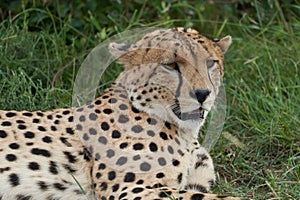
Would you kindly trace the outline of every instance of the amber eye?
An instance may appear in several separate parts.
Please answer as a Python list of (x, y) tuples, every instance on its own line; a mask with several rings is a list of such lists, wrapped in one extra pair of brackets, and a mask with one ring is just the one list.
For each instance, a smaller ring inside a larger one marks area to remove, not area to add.
[(177, 63), (176, 62), (173, 62), (169, 63), (163, 64), (164, 67), (169, 70), (174, 70), (179, 71), (179, 67)]
[(216, 62), (218, 62), (218, 60), (211, 59), (207, 59), (206, 61), (206, 65), (208, 69), (210, 69), (214, 67)]
[(175, 68), (177, 64), (174, 62), (172, 63), (165, 64), (170, 68), (174, 68), (173, 69)]

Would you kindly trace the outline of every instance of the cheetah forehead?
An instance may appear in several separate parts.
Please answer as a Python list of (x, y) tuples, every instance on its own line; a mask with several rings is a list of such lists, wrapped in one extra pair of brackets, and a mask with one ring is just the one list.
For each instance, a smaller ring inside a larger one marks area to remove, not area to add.
[(144, 64), (149, 63), (163, 63), (169, 60), (172, 60), (174, 54), (181, 56), (185, 58), (192, 54), (196, 54), (199, 58), (216, 57), (223, 59), (223, 55), (227, 50), (231, 43), (231, 37), (227, 36), (221, 39), (211, 40), (204, 36), (200, 34), (196, 30), (189, 28), (188, 29), (179, 27), (180, 28), (163, 29), (159, 29), (146, 34), (144, 36), (142, 39), (133, 44), (117, 43), (110, 43), (109, 48), (110, 52), (114, 57), (118, 59), (119, 63), (126, 65), (124, 66), (130, 68), (136, 65)]

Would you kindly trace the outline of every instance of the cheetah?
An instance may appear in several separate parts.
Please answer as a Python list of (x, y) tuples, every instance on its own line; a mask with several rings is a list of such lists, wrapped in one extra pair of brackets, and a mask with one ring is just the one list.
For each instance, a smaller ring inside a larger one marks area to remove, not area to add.
[(110, 53), (124, 66), (124, 70), (110, 87), (105, 90), (102, 95), (90, 102), (77, 107), (32, 112), (26, 111), (0, 111), (0, 200), (67, 200), (71, 199), (78, 200), (88, 199), (109, 200), (188, 199), (192, 200), (203, 199), (240, 199), (233, 197), (228, 197), (207, 193), (216, 181), (212, 159), (206, 150), (199, 143), (197, 139), (198, 133), (218, 93), (224, 72), (223, 65), (224, 55), (232, 41), (230, 35), (218, 40), (211, 40), (199, 34), (196, 30), (189, 28), (172, 28), (154, 30), (135, 43), (131, 44), (111, 42), (108, 47)]

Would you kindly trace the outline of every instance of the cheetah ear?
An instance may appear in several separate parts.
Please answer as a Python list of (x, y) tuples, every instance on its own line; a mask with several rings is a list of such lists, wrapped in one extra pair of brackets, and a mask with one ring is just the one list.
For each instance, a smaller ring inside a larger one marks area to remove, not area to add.
[(224, 54), (225, 54), (228, 49), (230, 46), (232, 42), (232, 37), (228, 35), (229, 36), (226, 36), (221, 39), (217, 41), (216, 42), (221, 49)]
[(130, 45), (125, 43), (119, 43), (111, 42), (108, 47), (110, 52), (113, 57), (117, 59), (127, 53), (130, 47)]
[(133, 56), (133, 52), (130, 52), (130, 49), (131, 45), (129, 44), (123, 43), (119, 43), (111, 42), (108, 47), (109, 51), (114, 58), (116, 59), (119, 64), (123, 64), (125, 68), (129, 68), (134, 62), (135, 58)]

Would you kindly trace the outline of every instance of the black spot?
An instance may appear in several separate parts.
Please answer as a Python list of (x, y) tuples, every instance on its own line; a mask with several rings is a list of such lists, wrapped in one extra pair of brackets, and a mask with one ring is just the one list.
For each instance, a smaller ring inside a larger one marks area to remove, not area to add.
[(147, 120), (148, 124), (153, 125), (157, 124), (157, 120), (153, 118), (148, 118)]
[(172, 154), (174, 153), (173, 147), (169, 145), (168, 148), (167, 148), (169, 153)]
[(78, 124), (76, 126), (76, 130), (82, 131), (81, 130), (83, 129), (82, 125)]
[(52, 115), (48, 115), (47, 117), (50, 121), (51, 119), (52, 121), (53, 117)]
[(29, 112), (22, 113), (24, 114), (22, 115), (26, 116), (30, 117), (34, 115), (33, 114)]
[(140, 164), (140, 170), (143, 171), (149, 171), (151, 169), (151, 165), (149, 163), (145, 162), (144, 162)]
[(35, 118), (31, 121), (34, 123), (40, 123), (40, 120), (36, 118)]
[(38, 130), (43, 132), (47, 131), (46, 130), (44, 127), (40, 126), (38, 126)]
[(101, 163), (100, 165), (99, 163), (98, 170), (103, 170), (107, 167), (106, 166), (104, 163)]
[(65, 156), (68, 160), (70, 163), (75, 163), (77, 161), (76, 156), (74, 156), (69, 152), (63, 151), (65, 152), (63, 152)]
[(98, 114), (102, 113), (101, 112), (99, 109), (95, 109), (94, 112)]
[(26, 126), (21, 124), (19, 126), (18, 124), (18, 129), (22, 130), (26, 129)]
[(144, 145), (140, 143), (137, 143), (133, 145), (133, 149), (136, 150), (142, 150), (144, 147)]
[(74, 118), (75, 117), (71, 116), (68, 118), (68, 122), (73, 122)]
[(92, 128), (89, 128), (89, 133), (92, 135), (96, 135), (97, 133), (96, 129)]
[(164, 132), (160, 132), (160, 137), (164, 140), (168, 140), (168, 137), (166, 133)]
[(60, 137), (60, 141), (68, 147), (69, 147), (73, 146), (68, 142), (67, 138), (63, 137)]
[(69, 110), (66, 110), (62, 112), (63, 115), (67, 115), (71, 113), (70, 112)]
[(19, 124), (24, 124), (26, 122), (22, 120), (17, 120), (15, 121)]
[(119, 138), (121, 137), (121, 133), (118, 131), (117, 130), (113, 130), (112, 134), (112, 138), (116, 138), (114, 139)]
[(136, 108), (133, 106), (131, 108), (134, 113), (140, 113), (140, 111)]
[(167, 121), (165, 121), (165, 126), (169, 129), (171, 129), (171, 124)]
[(98, 142), (103, 144), (107, 144), (107, 140), (106, 137), (102, 136), (101, 136), (98, 138)]
[(129, 120), (128, 116), (122, 115), (120, 115), (118, 119), (118, 122), (121, 123), (125, 123), (129, 121)]
[(99, 172), (96, 173), (96, 178), (98, 179), (102, 177), (102, 174)]
[(137, 121), (141, 120), (143, 118), (139, 116), (136, 116), (135, 119)]
[(20, 184), (18, 175), (14, 173), (13, 173), (9, 175), (9, 180), (11, 185), (14, 186), (18, 186)]
[(126, 142), (122, 143), (121, 143), (119, 147), (122, 149), (126, 148), (128, 145), (128, 143)]
[(28, 164), (28, 168), (32, 170), (39, 170), (40, 169), (40, 165), (36, 162), (31, 162)]
[(66, 164), (63, 164), (64, 169), (66, 169), (69, 173), (73, 173), (77, 171), (78, 170), (73, 169), (70, 165)]
[(100, 105), (102, 103), (101, 100), (97, 100), (94, 102), (96, 105)]
[(6, 113), (6, 117), (12, 117), (16, 116), (16, 113), (11, 112), (7, 112), (9, 113)]
[(100, 190), (103, 191), (107, 190), (108, 186), (106, 182), (102, 182), (100, 185)]
[(158, 173), (156, 174), (156, 178), (161, 178), (165, 177), (164, 173), (160, 172), (162, 173)]
[(4, 126), (11, 126), (11, 122), (7, 121), (4, 121), (4, 123), (3, 121), (1, 125)]
[(120, 165), (124, 165), (127, 161), (127, 158), (123, 156), (122, 156), (117, 160), (116, 164), (122, 166)]
[(54, 126), (52, 126), (50, 127), (52, 131), (57, 131), (57, 128)]
[(120, 104), (122, 105), (119, 105), (119, 109), (122, 110), (127, 110), (128, 108), (128, 106), (124, 104)]
[(50, 157), (51, 155), (49, 151), (44, 149), (35, 148), (34, 147), (31, 151), (32, 154), (45, 156), (46, 157)]
[(12, 149), (19, 149), (20, 145), (16, 143), (12, 143), (8, 146)]
[(131, 130), (136, 133), (141, 133), (139, 132), (143, 131), (143, 129), (140, 125), (136, 125), (132, 127)]
[(52, 161), (50, 161), (49, 167), (49, 171), (53, 174), (58, 174), (58, 171), (56, 162)]
[(74, 132), (72, 128), (66, 128), (66, 132), (71, 135), (74, 135)]
[(152, 142), (149, 144), (149, 147), (150, 151), (155, 152), (159, 149), (158, 148), (156, 144)]
[(116, 173), (114, 171), (110, 171), (108, 174), (108, 179), (110, 180), (114, 180), (116, 176)]
[[(0, 173), (2, 173), (6, 171), (9, 171), (10, 169), (10, 167), (6, 167), (4, 168), (0, 168)], [(1, 197), (0, 199), (1, 200)]]
[(110, 114), (113, 113), (113, 110), (111, 109), (105, 109), (102, 111), (106, 114)]
[(86, 141), (90, 140), (89, 139), (89, 137), (87, 133), (84, 133), (83, 137), (82, 138)]
[(177, 177), (177, 182), (180, 183), (181, 183), (182, 179), (182, 173), (180, 173)]
[(63, 191), (67, 189), (65, 186), (60, 183), (55, 183), (53, 184), (56, 189), (61, 190)]
[(52, 142), (52, 138), (48, 136), (46, 136), (42, 138), (42, 141), (46, 143), (51, 143)]
[(173, 159), (172, 163), (174, 166), (178, 166), (180, 163), (178, 160), (174, 159)]
[(45, 115), (41, 112), (36, 112), (37, 116), (43, 117)]
[(119, 184), (116, 184), (112, 186), (112, 192), (116, 192), (119, 188)]
[(137, 181), (136, 184), (143, 184), (144, 182), (145, 181), (141, 179)]
[(134, 157), (133, 155), (133, 160), (136, 160), (134, 161), (141, 159), (141, 156), (139, 155), (135, 155)]
[(134, 193), (139, 193), (143, 191), (145, 189), (138, 187), (136, 188), (135, 188), (131, 191)]
[(105, 131), (109, 130), (110, 127), (108, 123), (106, 122), (102, 122), (101, 125), (101, 129)]
[(164, 198), (162, 197), (167, 197), (171, 196), (172, 192), (170, 191), (163, 191), (159, 193), (159, 197)]
[(93, 106), (95, 105), (91, 104), (87, 106), (89, 107), (87, 108), (91, 108), (90, 109), (95, 107)]
[(7, 137), (7, 133), (5, 131), (1, 130), (0, 131), (0, 138), (6, 138)]
[(155, 135), (154, 131), (150, 130), (148, 132), (147, 130), (147, 135), (153, 137)]
[(81, 115), (79, 118), (80, 123), (81, 122), (84, 122), (86, 119), (84, 115)]
[(117, 99), (116, 98), (112, 98), (107, 101), (112, 104), (117, 102)]
[(76, 112), (82, 112), (83, 110), (82, 106), (81, 108), (76, 109)]
[(160, 166), (165, 166), (166, 165), (166, 161), (165, 158), (161, 157), (159, 159), (158, 157), (158, 162)]
[(191, 196), (191, 200), (202, 200), (204, 197), (204, 195), (202, 194), (194, 194)]
[(17, 157), (13, 154), (7, 154), (6, 157), (7, 160), (11, 162), (15, 161), (16, 159), (17, 161)]
[(93, 121), (95, 121), (97, 119), (97, 115), (95, 113), (91, 113), (89, 116), (89, 119)]
[(60, 122), (59, 120), (55, 120), (54, 123), (55, 124), (57, 125), (61, 123)]
[(122, 195), (119, 196), (119, 199), (121, 199), (127, 196), (127, 194), (128, 193), (124, 192), (120, 194)]
[(124, 182), (134, 182), (135, 178), (135, 174), (131, 172), (130, 172), (126, 173), (126, 174), (124, 178)]

